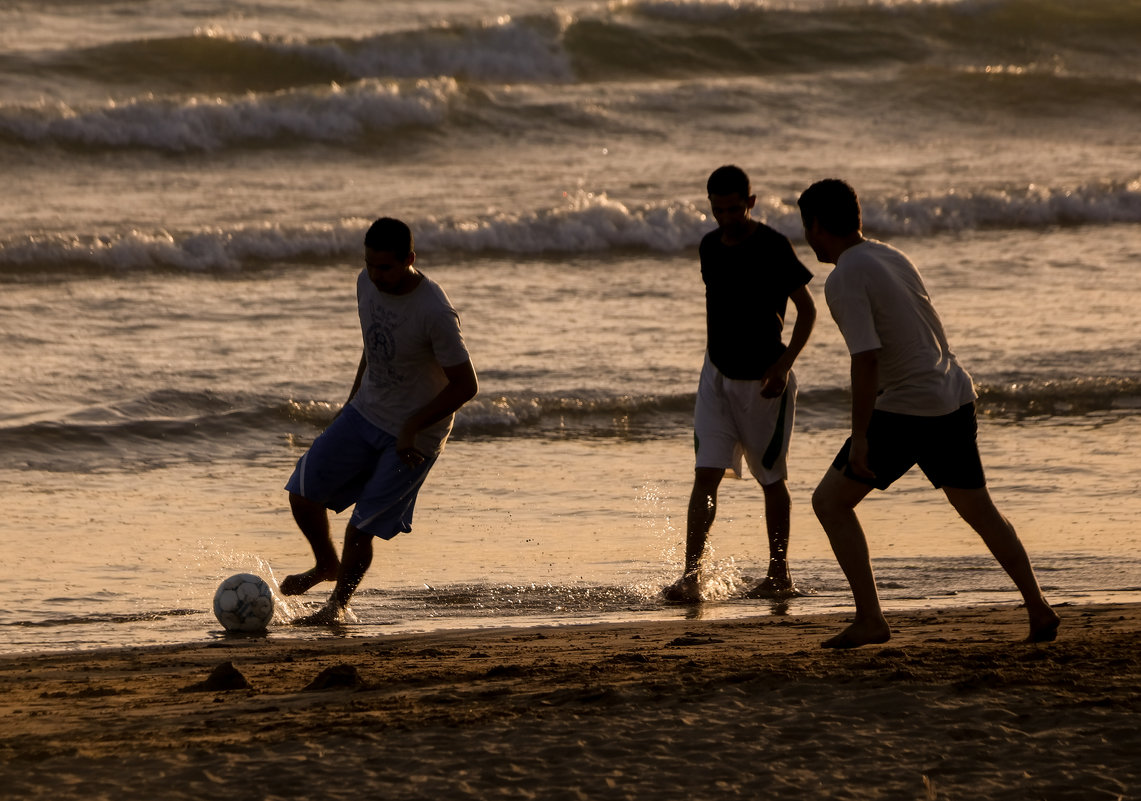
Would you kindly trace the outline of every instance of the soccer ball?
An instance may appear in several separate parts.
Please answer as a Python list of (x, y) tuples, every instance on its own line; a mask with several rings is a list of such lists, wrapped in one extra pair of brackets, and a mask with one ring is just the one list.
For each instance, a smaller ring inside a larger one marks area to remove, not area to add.
[(214, 596), (213, 609), (218, 620), (226, 630), (237, 632), (254, 632), (263, 631), (271, 621), (274, 613), (274, 600), (272, 592), (268, 584), (258, 576), (243, 572), (227, 578), (219, 586)]

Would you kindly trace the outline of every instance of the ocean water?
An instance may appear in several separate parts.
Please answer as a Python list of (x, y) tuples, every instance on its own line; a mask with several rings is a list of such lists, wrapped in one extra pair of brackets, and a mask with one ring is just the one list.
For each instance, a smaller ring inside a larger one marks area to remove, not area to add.
[[(421, 495), (414, 532), (382, 545), (340, 637), (435, 629), (693, 616), (740, 617), (850, 610), (850, 594), (808, 505), (812, 489), (847, 433), (847, 355), (822, 300), (827, 270), (803, 243), (794, 199), (814, 179), (844, 176), (862, 193), (867, 233), (902, 247), (921, 267), (957, 352), (980, 386), (981, 446), (994, 496), (1019, 530), (1054, 603), (1141, 599), (1141, 368), (1136, 300), (1141, 290), (1141, 3), (1136, 0), (787, 0), (644, 0), (548, 4), (527, 0), (168, 2), (36, 0), (0, 7), (0, 548), (0, 653), (207, 640), (224, 636), (209, 610), (214, 587), (230, 573), (254, 571), (273, 581), (309, 565), (308, 548), (292, 523), (282, 487), (295, 461), (345, 400), (360, 351), (353, 294), (364, 228), (378, 215), (401, 216), (417, 233), (420, 267), (443, 284), (460, 311), (482, 393), (460, 413), (452, 440)], [(802, 390), (790, 461), (793, 572), (805, 594), (780, 605), (740, 597), (767, 564), (761, 493), (753, 480), (726, 481), (710, 545), (718, 599), (696, 609), (662, 604), (657, 591), (679, 574), (692, 463), (691, 409), (704, 346), (704, 306), (695, 245), (713, 225), (703, 193), (706, 175), (722, 163), (738, 163), (753, 175), (759, 218), (787, 234), (810, 269), (821, 316), (797, 368)], [(1019, 601), (979, 541), (916, 472), (861, 506), (887, 610)], [(317, 591), (279, 607), (281, 622), (325, 597)], [(331, 636), (278, 622), (269, 637)]]

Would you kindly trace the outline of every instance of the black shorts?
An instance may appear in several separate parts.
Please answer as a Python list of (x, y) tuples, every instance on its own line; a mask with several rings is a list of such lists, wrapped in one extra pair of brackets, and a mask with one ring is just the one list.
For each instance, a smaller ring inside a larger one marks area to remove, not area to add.
[(978, 489), (987, 485), (977, 446), (977, 420), (973, 401), (946, 415), (927, 417), (874, 410), (868, 430), (869, 466), (875, 474), (874, 479), (857, 476), (847, 467), (851, 438), (847, 440), (832, 463), (850, 479), (884, 490), (917, 464), (935, 488)]

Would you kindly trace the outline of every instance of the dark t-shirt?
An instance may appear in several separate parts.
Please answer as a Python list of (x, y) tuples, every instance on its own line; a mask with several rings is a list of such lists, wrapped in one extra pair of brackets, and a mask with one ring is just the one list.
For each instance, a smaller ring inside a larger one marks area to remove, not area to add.
[(730, 246), (722, 243), (720, 230), (712, 231), (703, 238), (699, 248), (702, 278), (706, 286), (707, 348), (712, 363), (728, 378), (740, 380), (758, 380), (786, 349), (781, 339), (789, 294), (810, 282), (812, 275), (797, 257), (788, 238), (759, 222), (756, 230), (743, 242)]

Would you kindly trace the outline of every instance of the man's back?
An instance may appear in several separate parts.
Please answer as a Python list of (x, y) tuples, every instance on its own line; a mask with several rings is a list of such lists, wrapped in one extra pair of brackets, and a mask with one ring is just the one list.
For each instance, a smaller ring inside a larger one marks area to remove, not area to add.
[(958, 363), (948, 343), (942, 323), (932, 304), (919, 272), (902, 252), (884, 243), (869, 240), (843, 251), (825, 285), (825, 293), (829, 308), (843, 335), (850, 353), (879, 350), (879, 394), (875, 407), (886, 411), (925, 416), (948, 414), (976, 397), (970, 376)]

